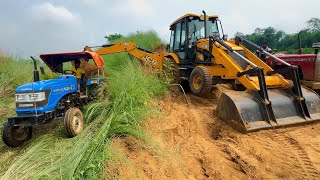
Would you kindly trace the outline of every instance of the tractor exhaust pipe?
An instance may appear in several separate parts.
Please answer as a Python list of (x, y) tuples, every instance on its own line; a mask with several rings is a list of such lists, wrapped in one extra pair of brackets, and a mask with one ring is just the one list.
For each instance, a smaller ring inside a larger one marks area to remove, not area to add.
[(34, 69), (33, 74), (34, 78), (34, 82), (40, 81), (39, 75), (39, 71), (37, 69), (37, 64), (35, 59), (31, 56), (30, 56), (34, 63)]
[(204, 10), (202, 11), (204, 15), (204, 26), (205, 34), (205, 38), (208, 38), (207, 31), (207, 16), (205, 11)]
[(299, 45), (298, 50), (298, 54), (302, 54), (301, 40), (301, 35), (302, 31), (301, 30), (298, 34), (298, 47)]

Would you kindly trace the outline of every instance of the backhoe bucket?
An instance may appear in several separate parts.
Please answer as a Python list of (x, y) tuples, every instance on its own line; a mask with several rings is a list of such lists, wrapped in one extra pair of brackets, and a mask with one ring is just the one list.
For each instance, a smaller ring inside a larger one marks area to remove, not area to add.
[(243, 133), (265, 129), (293, 125), (295, 124), (312, 122), (320, 120), (320, 99), (318, 95), (311, 91), (302, 87), (302, 91), (306, 104), (307, 113), (301, 112), (301, 108), (299, 101), (295, 100), (294, 95), (291, 90), (281, 89), (268, 89), (269, 100), (271, 101), (271, 106), (275, 119), (270, 118), (268, 110), (258, 92), (250, 90), (244, 91), (243, 92), (235, 91), (226, 92), (221, 95), (216, 111), (219, 118), (224, 121), (235, 129)]

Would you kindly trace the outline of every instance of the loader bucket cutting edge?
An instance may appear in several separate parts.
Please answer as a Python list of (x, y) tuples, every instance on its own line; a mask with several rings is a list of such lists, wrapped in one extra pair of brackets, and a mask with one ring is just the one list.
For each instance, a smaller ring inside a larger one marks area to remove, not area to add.
[(311, 118), (305, 118), (299, 110), (299, 103), (294, 100), (294, 95), (291, 90), (281, 89), (269, 89), (268, 92), (269, 98), (272, 104), (272, 109), (276, 120), (269, 120), (266, 107), (262, 102), (263, 102), (258, 92), (249, 90), (242, 92), (224, 92), (221, 96), (216, 111), (219, 118), (237, 130), (244, 133), (257, 130), (273, 128), (292, 125), (302, 123), (306, 123), (318, 121), (320, 120), (320, 99), (318, 95), (311, 91), (304, 88), (301, 88), (306, 102), (307, 108)]

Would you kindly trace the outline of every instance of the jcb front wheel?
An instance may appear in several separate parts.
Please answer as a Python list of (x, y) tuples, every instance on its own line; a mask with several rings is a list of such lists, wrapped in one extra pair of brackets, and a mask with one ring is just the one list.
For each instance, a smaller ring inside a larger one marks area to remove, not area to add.
[(212, 77), (210, 72), (207, 68), (200, 66), (198, 66), (193, 69), (190, 75), (189, 81), (190, 89), (195, 95), (200, 96), (206, 95), (210, 93), (212, 86)]
[(4, 125), (2, 135), (3, 142), (8, 146), (13, 147), (17, 147), (22, 145), (22, 144), (32, 138), (32, 127), (10, 126), (8, 122), (7, 121)]
[(64, 123), (66, 131), (66, 133), (67, 137), (71, 138), (74, 137), (80, 133), (84, 128), (84, 122), (82, 112), (77, 108), (70, 108), (66, 113), (64, 119)]
[(233, 89), (236, 91), (245, 91), (246, 89), (247, 88), (238, 81), (239, 80), (234, 80), (234, 82), (232, 84)]

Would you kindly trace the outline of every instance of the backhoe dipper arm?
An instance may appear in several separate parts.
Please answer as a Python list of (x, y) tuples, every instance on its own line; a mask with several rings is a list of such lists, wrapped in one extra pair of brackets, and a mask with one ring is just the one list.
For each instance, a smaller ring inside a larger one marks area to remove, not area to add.
[(164, 59), (164, 55), (162, 54), (158, 54), (144, 49), (139, 47), (133, 42), (120, 42), (122, 43), (104, 45), (100, 46), (90, 47), (86, 46), (83, 51), (93, 52), (92, 48), (102, 47), (94, 52), (98, 53), (96, 54), (103, 55), (112, 54), (116, 53), (127, 52), (131, 55), (139, 59), (140, 59), (143, 64), (150, 65), (157, 68), (161, 70), (163, 66)]

